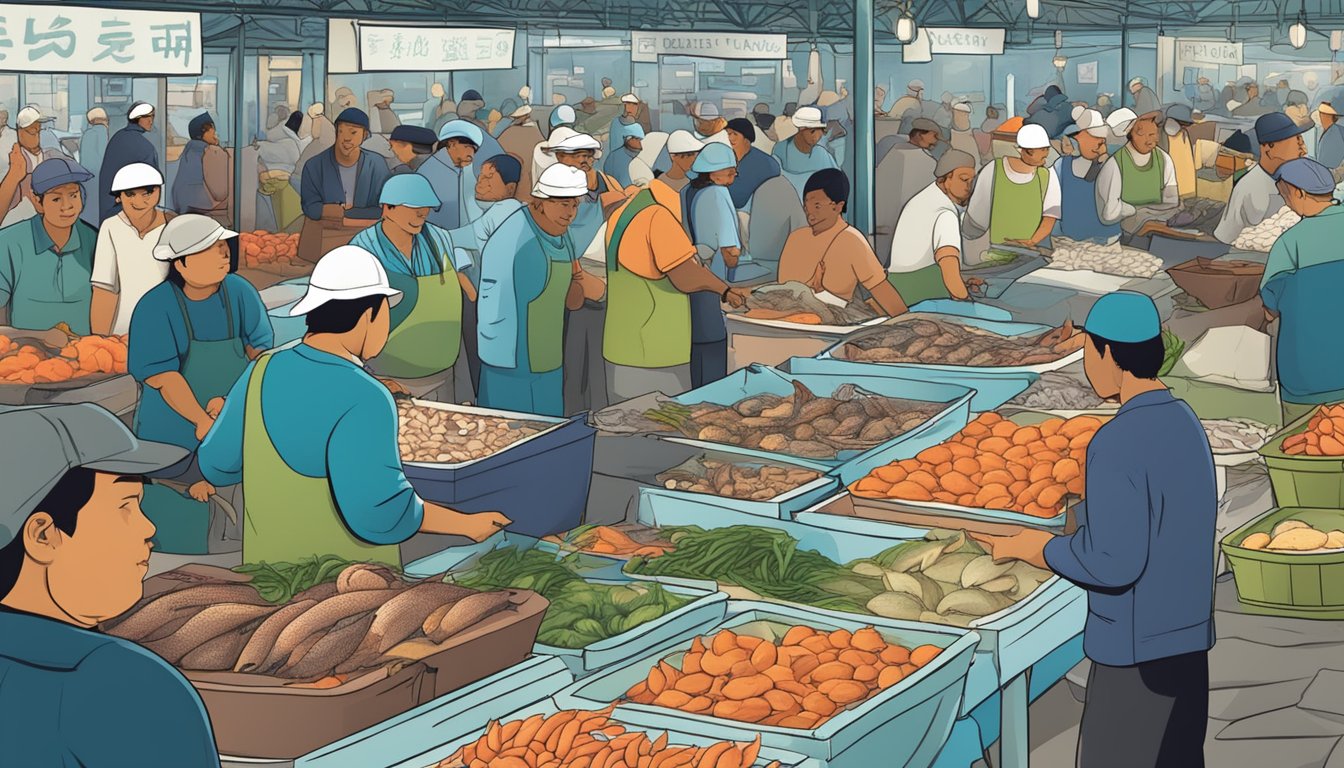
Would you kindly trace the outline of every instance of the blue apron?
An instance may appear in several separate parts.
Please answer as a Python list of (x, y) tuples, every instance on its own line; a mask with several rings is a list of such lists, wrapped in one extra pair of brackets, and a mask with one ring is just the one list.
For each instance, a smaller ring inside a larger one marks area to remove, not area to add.
[[(725, 341), (727, 337), (720, 296), (708, 291), (690, 293), (690, 302), (692, 343), (707, 343)], [(681, 192), (684, 225), (692, 242), (697, 243), (692, 205), (699, 192), (709, 187), (697, 188), (689, 184)], [(730, 271), (726, 269), (720, 253), (716, 251), (711, 264), (711, 270), (722, 278), (731, 279)]]
[(1108, 225), (1100, 221), (1096, 203), (1096, 182), (1075, 177), (1072, 169), (1073, 157), (1061, 157), (1054, 166), (1061, 186), (1061, 217), (1054, 231), (1061, 236), (1080, 241), (1106, 242), (1118, 236), (1121, 231), (1119, 223)]

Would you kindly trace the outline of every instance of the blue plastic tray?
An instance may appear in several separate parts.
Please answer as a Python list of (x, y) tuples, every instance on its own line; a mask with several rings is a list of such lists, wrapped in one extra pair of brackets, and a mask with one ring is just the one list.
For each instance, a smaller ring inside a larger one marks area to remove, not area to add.
[(749, 465), (769, 464), (787, 467), (798, 467), (819, 472), (822, 476), (811, 482), (768, 500), (748, 500), (719, 496), (713, 494), (669, 489), (656, 484), (656, 474), (636, 478), (649, 486), (640, 489), (641, 502), (656, 506), (669, 503), (678, 504), (700, 504), (712, 510), (721, 509), (738, 511), (756, 516), (784, 519), (829, 497), (840, 487), (838, 479), (828, 474), (829, 467), (814, 461), (776, 458), (769, 459), (748, 457), (725, 451), (716, 450), (699, 453), (698, 458), (714, 459)]
[[(869, 768), (880, 765), (922, 768), (931, 765), (950, 733), (958, 711), (965, 678), (978, 637), (971, 631), (910, 623), (889, 623), (876, 627), (883, 636), (910, 648), (929, 643), (946, 648), (934, 661), (906, 679), (851, 708), (840, 712), (811, 731), (743, 723), (653, 706), (634, 704), (618, 704), (616, 711), (621, 720), (651, 729), (698, 734), (717, 739), (748, 741), (761, 734), (763, 744), (817, 758), (828, 768)], [(599, 708), (621, 699), (629, 688), (646, 678), (648, 671), (661, 660), (673, 657), (674, 667), (692, 639), (685, 636), (627, 664), (605, 670), (556, 694), (555, 701), (565, 707)], [(733, 628), (764, 621), (779, 635), (789, 626), (802, 624), (821, 629), (860, 629), (873, 623), (831, 612), (747, 601), (731, 601), (727, 621), (714, 629)]]

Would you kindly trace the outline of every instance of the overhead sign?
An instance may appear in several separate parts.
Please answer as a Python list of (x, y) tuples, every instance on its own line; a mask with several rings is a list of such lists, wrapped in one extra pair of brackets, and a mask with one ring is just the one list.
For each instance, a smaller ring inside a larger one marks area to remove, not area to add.
[(678, 32), (653, 32), (631, 31), (631, 46), (632, 60), (636, 62), (657, 62), (660, 55), (679, 55), (729, 59), (782, 60), (787, 58), (787, 35)]
[(515, 29), (423, 27), (419, 26), (388, 26), (360, 24), (358, 30), (360, 71), (447, 71), (509, 69), (513, 67)]
[(200, 14), (191, 12), (145, 11), (63, 5), (24, 5), (4, 3), (0, 5), (0, 71), (80, 73), (151, 74), (163, 76), (199, 75), (202, 71), (202, 55)]
[(927, 37), (931, 54), (1000, 55), (1004, 52), (1005, 29), (973, 28), (926, 28), (919, 29), (920, 37)]
[(1243, 62), (1242, 43), (1220, 40), (1177, 39), (1175, 43), (1175, 57), (1178, 73), (1181, 66), (1197, 65), (1216, 66), (1226, 65), (1239, 67)]

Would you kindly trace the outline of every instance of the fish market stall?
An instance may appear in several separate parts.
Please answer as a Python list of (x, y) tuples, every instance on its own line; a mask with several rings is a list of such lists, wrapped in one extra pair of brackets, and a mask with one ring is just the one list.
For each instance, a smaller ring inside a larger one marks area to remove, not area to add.
[(138, 386), (127, 372), (127, 346), (124, 337), (92, 335), (81, 337), (61, 327), (42, 332), (0, 327), (0, 405), (33, 405), (67, 403), (92, 403), (100, 405), (119, 416), (129, 417), (138, 400)]

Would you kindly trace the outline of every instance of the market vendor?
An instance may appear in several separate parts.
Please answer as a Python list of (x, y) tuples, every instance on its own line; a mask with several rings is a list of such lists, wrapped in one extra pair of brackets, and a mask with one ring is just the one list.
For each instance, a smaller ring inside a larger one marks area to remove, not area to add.
[(819, 107), (799, 107), (792, 117), (792, 122), (797, 131), (790, 140), (778, 143), (773, 151), (781, 167), (782, 175), (792, 183), (801, 199), (806, 182), (816, 171), (838, 167), (835, 156), (821, 143), (827, 124)]
[[(691, 168), (696, 176), (681, 194), (684, 225), (700, 259), (716, 277), (731, 283), (743, 251), (744, 240), (739, 229), (739, 220), (728, 188), (736, 176), (736, 158), (730, 146), (711, 141), (699, 154)], [(690, 295), (691, 327), (691, 384), (695, 389), (723, 378), (727, 375), (727, 334), (722, 307), (723, 296), (707, 291), (701, 291)]]
[(1246, 228), (1255, 226), (1279, 211), (1285, 205), (1272, 176), (1284, 162), (1306, 156), (1305, 144), (1302, 135), (1310, 128), (1297, 125), (1291, 118), (1279, 111), (1261, 115), (1256, 121), (1254, 131), (1256, 140), (1259, 144), (1259, 160), (1234, 185), (1221, 219), (1214, 231), (1214, 236), (1223, 243), (1232, 244)]
[(0, 230), (0, 306), (8, 310), (9, 326), (27, 330), (48, 330), (63, 322), (77, 335), (90, 333), (91, 281), (93, 258), (97, 237), (96, 231), (79, 218), (85, 204), (82, 185), (93, 175), (73, 161), (62, 157), (42, 161), (31, 173), (32, 200), (38, 214), (26, 220)]
[[(639, 157), (646, 134), (640, 125), (634, 123), (623, 127), (621, 134), (622, 141), (613, 147), (602, 167), (605, 173), (613, 178), (621, 188), (632, 186), (632, 177), (652, 177), (652, 172)], [(637, 171), (631, 166), (638, 166)]]
[(533, 203), (509, 217), (490, 239), (482, 256), (481, 291), (478, 312), (479, 349), (482, 362), (479, 399), (485, 407), (555, 416), (564, 413), (564, 374), (563, 370), (566, 311), (581, 308), (583, 299), (577, 248), (569, 232), (583, 197), (588, 194), (588, 179), (582, 170), (559, 163), (544, 170), (532, 189)]
[(1339, 114), (1330, 102), (1322, 102), (1317, 111), (1322, 129), (1316, 148), (1315, 159), (1333, 171), (1337, 170), (1344, 165), (1344, 125), (1339, 122)]
[[(690, 183), (690, 178), (693, 174), (691, 169), (697, 156), (705, 145), (686, 130), (677, 130), (669, 136), (666, 146), (670, 161), (670, 168), (651, 183), (650, 187), (661, 186), (676, 194), (677, 200), (673, 209), (679, 221), (681, 220), (680, 192)], [(735, 183), (741, 179), (740, 172), (741, 165), (739, 162), (739, 176)]]
[(1078, 241), (1110, 243), (1120, 236), (1120, 224), (1104, 224), (1098, 215), (1096, 181), (1107, 159), (1107, 143), (1111, 136), (1111, 129), (1099, 112), (1091, 109), (1081, 109), (1076, 112), (1074, 125), (1066, 130), (1078, 149), (1078, 157), (1061, 156), (1054, 167), (1061, 184), (1061, 219), (1058, 226), (1060, 235)]
[(1086, 512), (1075, 533), (1057, 537), (1037, 529), (988, 542), (996, 559), (1017, 559), (1049, 569), (1088, 591), (1088, 615), (1083, 636), (1084, 652), (1092, 662), (1079, 736), (1078, 767), (1123, 766), (1131, 768), (1202, 765), (1209, 704), (1208, 653), (1214, 642), (1213, 612), (1217, 494), (1213, 461), (1207, 437), (1197, 415), (1156, 377), (1164, 355), (1159, 314), (1150, 297), (1122, 290), (1099, 298), (1087, 316), (1084, 370), (1097, 395), (1121, 401), (1118, 413), (1098, 430), (1085, 451)]
[(479, 217), (481, 210), (474, 204), (474, 191), (477, 175), (474, 169), (474, 160), (484, 138), (483, 131), (473, 123), (465, 120), (453, 120), (444, 124), (438, 134), (439, 139), (437, 151), (421, 165), (417, 173), (428, 180), (436, 195), (444, 204), (430, 214), (430, 222), (447, 231), (467, 224)]
[(390, 312), (390, 335), (379, 356), (365, 361), (368, 368), (378, 376), (393, 379), (415, 397), (447, 402), (473, 400), (469, 372), (465, 368), (454, 377), (454, 367), (459, 361), (464, 302), (475, 302), (476, 290), (466, 273), (473, 263), (467, 250), (455, 251), (448, 232), (427, 221), (431, 210), (441, 205), (427, 179), (417, 174), (402, 174), (388, 179), (379, 198), (384, 212), (380, 222), (356, 235), (351, 243), (377, 256), (393, 288), (401, 292), (404, 299)]
[(307, 332), (301, 344), (262, 356), (251, 364), (230, 391), (216, 423), (199, 450), (200, 471), (216, 486), (241, 483), (246, 502), (243, 536), (243, 562), (297, 562), (317, 556), (333, 555), (352, 561), (402, 565), (397, 545), (419, 532), (463, 535), (480, 542), (510, 522), (498, 512), (465, 514), (421, 500), (405, 477), (398, 447), (398, 418), (391, 392), (363, 369), (362, 360), (377, 359), (390, 335), (391, 309), (401, 300), (375, 255), (349, 244), (333, 250), (317, 263), (305, 295), (289, 313), (306, 319)]
[(1126, 144), (1105, 162), (1097, 178), (1096, 189), (1096, 203), (1100, 220), (1105, 224), (1119, 224), (1124, 232), (1139, 233), (1144, 225), (1155, 220), (1165, 221), (1180, 204), (1175, 167), (1170, 156), (1158, 147), (1159, 130), (1156, 114), (1138, 116), (1125, 107), (1112, 113), (1107, 122), (1115, 136), (1127, 136)]
[(979, 171), (963, 222), (966, 236), (977, 238), (988, 232), (990, 245), (1006, 244), (1033, 249), (1047, 239), (1061, 215), (1061, 199), (1060, 182), (1053, 169), (1046, 167), (1050, 149), (1050, 141), (1045, 129), (1038, 125), (1025, 124), (1017, 131), (1015, 138), (1018, 154), (994, 160)]
[(859, 286), (867, 290), (883, 315), (894, 316), (904, 314), (909, 307), (890, 281), (866, 237), (844, 219), (851, 188), (847, 176), (840, 169), (828, 169), (814, 173), (805, 186), (803, 203), (808, 225), (790, 233), (779, 262), (779, 282), (799, 282), (813, 285), (847, 302), (852, 301)]
[(200, 767), (220, 765), (209, 716), (197, 692), (179, 672), (157, 655), (134, 643), (99, 631), (97, 625), (125, 613), (142, 597), (155, 527), (139, 509), (144, 477), (180, 463), (187, 453), (178, 447), (138, 441), (114, 415), (94, 404), (72, 404), (14, 408), (0, 412), (0, 434), (12, 437), (0, 443), (0, 485), (4, 490), (0, 511), (0, 712), (0, 734), (6, 766), (77, 765), (98, 768), (137, 765)]
[(370, 134), (368, 115), (352, 106), (339, 113), (335, 125), (335, 144), (315, 156), (302, 168), (301, 195), (305, 218), (298, 253), (306, 262), (315, 263), (323, 254), (340, 245), (346, 244), (360, 231), (376, 222), (380, 215), (378, 200), (382, 185), (390, 175), (386, 159), (361, 147)]
[(1276, 359), (1284, 425), (1289, 424), (1323, 404), (1344, 401), (1344, 354), (1336, 320), (1339, 307), (1337, 288), (1344, 277), (1344, 254), (1339, 247), (1344, 241), (1344, 209), (1333, 199), (1335, 184), (1331, 169), (1316, 161), (1304, 157), (1283, 163), (1275, 172), (1276, 186), (1288, 206), (1303, 219), (1285, 231), (1271, 247), (1259, 292), (1267, 310), (1280, 318)]
[(929, 299), (949, 298), (965, 301), (982, 281), (961, 276), (963, 244), (961, 228), (961, 212), (971, 199), (978, 161), (974, 156), (959, 150), (948, 150), (937, 162), (934, 171), (935, 181), (910, 200), (903, 211), (894, 232), (887, 278), (906, 305), (913, 305)]
[(399, 125), (390, 132), (389, 143), (393, 156), (391, 172), (393, 175), (415, 173), (426, 160), (434, 153), (437, 140), (435, 132), (427, 128), (408, 125)]
[(127, 335), (133, 311), (142, 297), (166, 278), (169, 268), (167, 263), (154, 258), (153, 251), (171, 214), (159, 208), (164, 180), (159, 171), (152, 166), (138, 163), (122, 167), (110, 186), (122, 211), (103, 222), (98, 231), (92, 269), (91, 330), (100, 335)]
[[(675, 394), (691, 390), (692, 324), (690, 296), (710, 292), (733, 306), (743, 306), (747, 292), (731, 287), (696, 259), (697, 252), (682, 224), (682, 202), (677, 190), (664, 182), (666, 174), (612, 213), (605, 240), (608, 292), (603, 342), (608, 392), (611, 402), (621, 402), (653, 392)], [(701, 144), (687, 132), (679, 131), (671, 136), (673, 169), (687, 170)]]
[(142, 163), (155, 167), (161, 167), (157, 150), (147, 134), (153, 127), (156, 115), (154, 107), (149, 103), (137, 101), (128, 109), (126, 126), (114, 133), (108, 142), (98, 174), (99, 192), (97, 203), (100, 210), (99, 221), (105, 220), (119, 211), (117, 204), (110, 191), (110, 186), (117, 173), (122, 167), (135, 163)]

